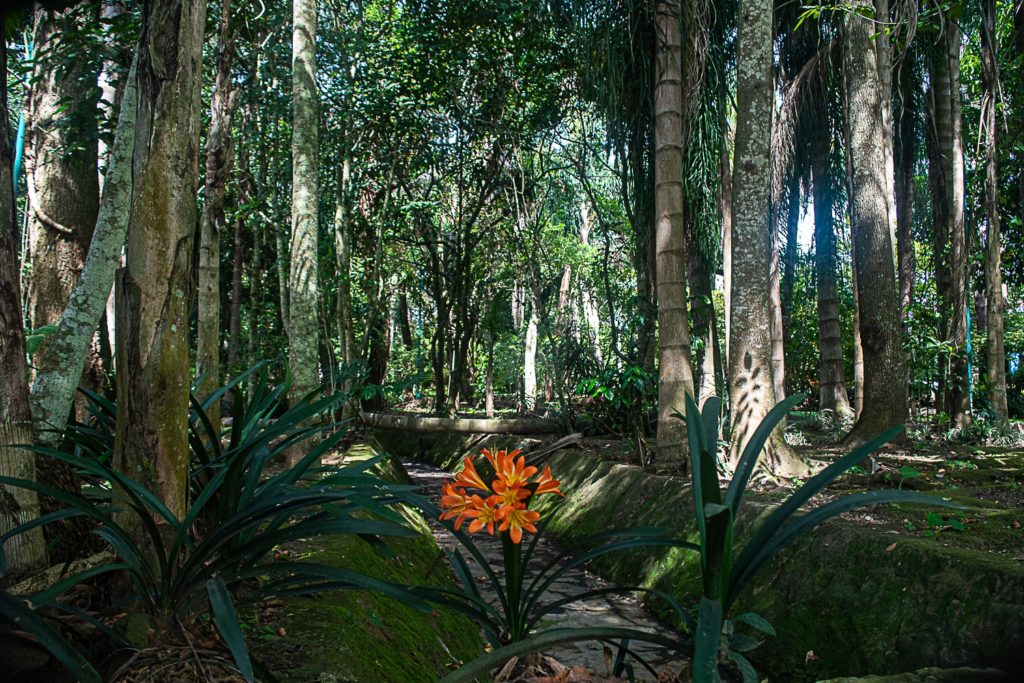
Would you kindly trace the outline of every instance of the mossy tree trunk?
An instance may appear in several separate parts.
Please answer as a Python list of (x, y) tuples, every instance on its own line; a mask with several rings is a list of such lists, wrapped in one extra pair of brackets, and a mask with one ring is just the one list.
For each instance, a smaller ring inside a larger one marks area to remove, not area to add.
[[(769, 215), (769, 155), (773, 110), (773, 4), (768, 0), (743, 0), (738, 9), (737, 78), (737, 107), (732, 204), (729, 382), (732, 409), (731, 466), (735, 466), (754, 430), (776, 402), (771, 363), (769, 288), (769, 266), (771, 258)], [(777, 475), (805, 474), (807, 468), (785, 443), (779, 430), (770, 438), (762, 464)]]
[(853, 243), (860, 334), (864, 360), (864, 381), (862, 395), (857, 398), (864, 406), (847, 442), (857, 443), (904, 421), (907, 404), (907, 385), (905, 379), (905, 358), (900, 344), (901, 334), (886, 190), (883, 130), (874, 27), (869, 17), (871, 5), (867, 0), (856, 0), (854, 11), (844, 15), (844, 40), (843, 61), (847, 106), (848, 141), (847, 146)]
[(117, 282), (117, 427), (114, 458), (119, 469), (149, 485), (174, 515), (183, 518), (187, 505), (189, 449), (187, 423), (191, 377), (189, 355), (189, 317), (191, 306), (193, 241), (197, 216), (201, 68), (206, 8), (206, 0), (154, 0), (144, 6), (137, 71), (138, 107), (135, 135), (134, 184), (125, 261)]
[(684, 471), (688, 453), (685, 423), (674, 415), (685, 410), (685, 396), (694, 394), (687, 306), (687, 269), (685, 224), (683, 210), (683, 108), (682, 85), (681, 0), (659, 0), (656, 5), (657, 21), (657, 45), (655, 63), (655, 207), (656, 285), (658, 308), (659, 372), (657, 438), (656, 456), (659, 468)]
[[(316, 83), (316, 45), (317, 17), (316, 0), (295, 0), (293, 4), (292, 84), (293, 92), (292, 127), (292, 229), (290, 249), (290, 270), (288, 279), (289, 303), (286, 320), (289, 343), (289, 365), (292, 382), (290, 397), (293, 402), (315, 391), (320, 384), (320, 373), (318, 351), (318, 191), (318, 158), (319, 98)], [(291, 452), (288, 461), (293, 462), (302, 456), (302, 452)]]

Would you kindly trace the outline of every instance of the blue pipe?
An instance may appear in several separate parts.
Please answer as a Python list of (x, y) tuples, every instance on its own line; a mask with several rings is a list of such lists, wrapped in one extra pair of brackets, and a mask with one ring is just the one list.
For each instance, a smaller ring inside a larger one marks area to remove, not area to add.
[[(15, 142), (15, 155), (13, 165), (13, 183), (14, 197), (18, 196), (18, 183), (23, 161), (25, 143), (26, 127), (25, 107), (23, 105), (19, 114), (19, 119)], [(25, 59), (29, 62), (32, 58), (33, 48), (33, 42), (26, 41)]]

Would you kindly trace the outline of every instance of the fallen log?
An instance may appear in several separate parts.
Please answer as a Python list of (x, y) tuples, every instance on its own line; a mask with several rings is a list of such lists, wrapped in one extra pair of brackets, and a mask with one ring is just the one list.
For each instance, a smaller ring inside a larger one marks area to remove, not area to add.
[(360, 418), (367, 427), (377, 429), (400, 430), (427, 433), (452, 432), (465, 433), (526, 435), (555, 434), (562, 431), (562, 427), (557, 421), (539, 418), (447, 418), (403, 414), (386, 414), (367, 412), (360, 412)]

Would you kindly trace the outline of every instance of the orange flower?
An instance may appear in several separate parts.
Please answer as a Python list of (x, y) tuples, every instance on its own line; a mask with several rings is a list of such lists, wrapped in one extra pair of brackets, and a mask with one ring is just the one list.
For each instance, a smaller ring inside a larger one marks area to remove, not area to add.
[(478, 489), (482, 491), (490, 493), (491, 491), (490, 487), (485, 483), (476, 470), (472, 460), (468, 455), (464, 459), (464, 466), (462, 471), (457, 474), (454, 484), (457, 487)]
[(496, 505), (499, 500), (499, 496), (492, 496), (485, 500), (478, 495), (472, 495), (473, 504), (471, 509), (467, 510), (466, 516), (473, 519), (468, 528), (469, 533), (475, 533), (486, 527), (488, 533), (494, 535), (494, 524), (501, 520), (501, 509)]
[(537, 530), (533, 523), (541, 517), (539, 512), (529, 510), (524, 507), (505, 506), (501, 509), (502, 519), (502, 523), (499, 530), (503, 532), (508, 531), (511, 539), (513, 543), (518, 544), (522, 541), (522, 532), (525, 530), (536, 534)]
[(459, 530), (470, 509), (473, 504), (472, 498), (464, 493), (465, 491), (451, 483), (443, 484), (441, 502), (441, 506), (446, 509), (440, 516), (441, 521), (455, 518), (454, 526), (455, 530)]
[(559, 489), (560, 481), (552, 478), (550, 466), (547, 466), (541, 475), (536, 479), (536, 488), (533, 493), (539, 495), (549, 493), (553, 493), (564, 497), (564, 495)]
[(526, 485), (531, 477), (537, 472), (537, 468), (532, 466), (526, 466), (524, 456), (520, 456), (517, 460), (513, 460), (512, 455), (508, 455), (504, 463), (504, 467), (497, 473), (498, 478), (505, 487), (510, 488), (520, 488)]
[(494, 481), (493, 485), (493, 489), (503, 506), (511, 506), (531, 495), (529, 489), (524, 487), (507, 487), (504, 482), (499, 479)]

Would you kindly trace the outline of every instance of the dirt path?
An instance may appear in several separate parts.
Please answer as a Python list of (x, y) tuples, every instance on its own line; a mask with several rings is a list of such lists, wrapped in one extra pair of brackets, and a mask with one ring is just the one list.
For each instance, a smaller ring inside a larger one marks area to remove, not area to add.
[[(635, 628), (651, 632), (669, 632), (670, 628), (646, 612), (631, 595), (613, 594), (570, 604), (553, 613), (547, 626), (574, 627), (588, 627), (599, 626)], [(606, 654), (601, 642), (592, 641), (566, 644), (546, 653), (567, 666), (582, 665), (595, 672), (606, 673)], [(547, 596), (552, 601), (590, 590), (609, 587), (613, 585), (582, 569), (572, 569), (553, 584)], [(423, 493), (436, 502), (443, 483), (452, 478), (450, 473), (423, 463), (403, 459), (403, 464), (414, 482), (422, 487)], [(679, 660), (678, 656), (659, 646), (638, 642), (631, 642), (630, 647), (639, 653), (654, 670), (659, 671)], [(496, 570), (500, 570), (502, 553), (500, 540), (485, 534), (477, 534), (475, 538), (481, 551)], [(559, 548), (547, 539), (541, 538), (530, 566), (542, 567), (557, 555)], [(453, 535), (436, 520), (428, 520), (439, 547), (451, 549), (460, 545)], [(638, 680), (653, 680), (652, 676), (638, 664), (633, 665)], [(481, 581), (480, 588), (485, 598), (497, 604), (497, 594), (487, 592), (488, 584)], [(470, 559), (475, 575), (478, 568)]]

